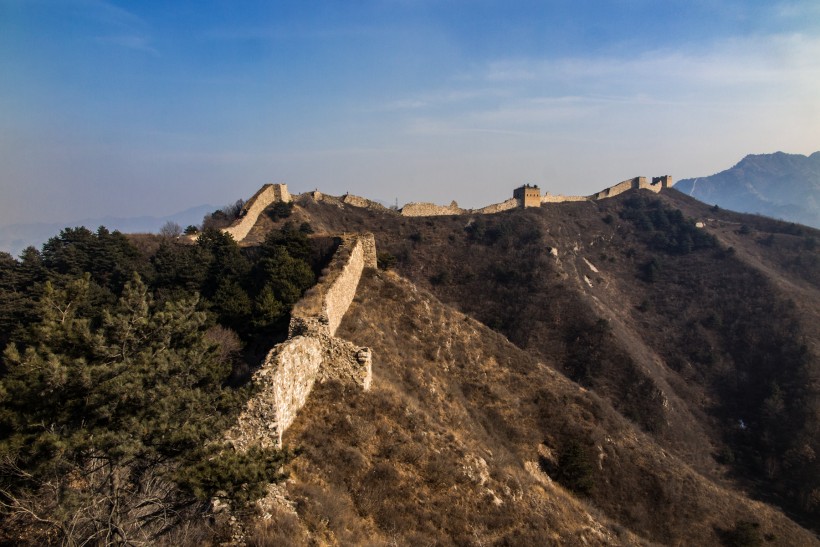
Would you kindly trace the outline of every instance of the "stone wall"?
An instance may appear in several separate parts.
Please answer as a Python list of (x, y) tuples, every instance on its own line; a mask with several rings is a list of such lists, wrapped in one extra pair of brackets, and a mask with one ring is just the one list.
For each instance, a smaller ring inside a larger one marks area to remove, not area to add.
[(651, 185), (656, 186), (658, 193), (661, 189), (670, 188), (674, 185), (673, 178), (669, 175), (666, 175), (658, 177), (653, 177)]
[(554, 195), (549, 193), (545, 193), (541, 198), (541, 203), (556, 203), (571, 202), (588, 201), (590, 197), (582, 196), (574, 196)]
[(401, 210), (401, 215), (413, 217), (422, 216), (435, 216), (458, 215), (468, 212), (458, 207), (457, 203), (454, 201), (448, 206), (442, 206), (431, 203), (415, 202), (409, 203), (403, 206)]
[(243, 207), (240, 218), (235, 221), (231, 226), (223, 229), (223, 232), (230, 234), (234, 240), (238, 242), (244, 239), (256, 223), (260, 214), (271, 204), (278, 201), (285, 202), (291, 202), (291, 197), (286, 184), (266, 184), (250, 198)]
[(512, 209), (518, 208), (522, 206), (522, 204), (520, 200), (512, 198), (500, 203), (494, 204), (475, 210), (476, 213), (485, 214), (492, 214), (501, 212)]
[(342, 235), (342, 242), (320, 280), (293, 308), (288, 341), (274, 347), (253, 377), (253, 381), (259, 388), (258, 393), (249, 401), (234, 427), (225, 436), (237, 450), (247, 450), (249, 446), (281, 447), (283, 433), (292, 423), (301, 407), (305, 404), (315, 382), (333, 378), (356, 385), (365, 390), (369, 389), (371, 381), (372, 359), (370, 350), (333, 337), (354, 296), (364, 268), (376, 268), (376, 249), (373, 234)]
[(353, 298), (362, 272), (366, 267), (376, 268), (375, 238), (372, 234), (341, 235), (342, 241), (319, 282), (304, 295), (296, 304), (291, 312), (290, 337), (309, 332), (319, 332), (328, 336), (333, 336)]
[(237, 425), (228, 432), (227, 438), (238, 451), (245, 451), (251, 446), (259, 446), (263, 448), (273, 448), (281, 446), (283, 432), (292, 424), (298, 410), (304, 405), (317, 377), (323, 361), (324, 351), (320, 338), (305, 336), (299, 336), (277, 345), (269, 353), (261, 367), (254, 373), (252, 382), (261, 389), (247, 404), (237, 421)]
[(298, 198), (304, 198), (311, 199), (317, 202), (323, 202), (341, 207), (348, 205), (383, 212), (391, 211), (393, 210), (378, 202), (362, 197), (347, 193), (341, 197), (328, 195), (316, 190), (299, 195)]
[(594, 200), (603, 199), (613, 197), (629, 190), (639, 188), (640, 179), (644, 177), (638, 177), (626, 180), (619, 183), (594, 194), (590, 198)]

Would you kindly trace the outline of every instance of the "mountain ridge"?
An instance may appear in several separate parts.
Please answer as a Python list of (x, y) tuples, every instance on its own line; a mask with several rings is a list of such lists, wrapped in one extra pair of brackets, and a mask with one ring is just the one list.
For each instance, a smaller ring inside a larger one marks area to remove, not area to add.
[[(320, 234), (373, 231), (381, 262), (392, 267), (413, 286), (356, 294), (360, 307), (348, 319), (357, 327), (344, 338), (375, 348), (373, 362), (374, 387), (394, 366), (404, 371), (395, 380), (421, 375), (414, 383), (390, 391), (402, 399), (415, 384), (441, 389), (428, 375), (449, 358), (471, 352), (454, 350), (450, 327), (433, 327), (425, 343), (419, 342), (430, 327), (424, 315), (433, 304), (406, 313), (398, 290), (415, 302), (425, 290), (468, 321), (478, 320), (516, 347), (514, 353), (556, 369), (581, 391), (595, 394), (663, 453), (693, 470), (702, 480), (747, 499), (746, 489), (784, 508), (789, 493), (777, 485), (792, 482), (774, 478), (787, 445), (761, 444), (748, 436), (767, 436), (787, 422), (801, 423), (802, 403), (810, 413), (819, 388), (806, 374), (817, 374), (817, 276), (816, 230), (710, 207), (671, 188), (657, 194), (635, 189), (606, 200), (558, 203), (495, 213), (411, 217), (315, 193), (294, 196), (293, 216), (285, 222), (307, 223)], [(334, 445), (344, 458), (317, 449), (331, 433), (324, 426), (329, 408), (346, 408), (350, 390), (331, 386), (310, 399), (286, 437), (315, 455), (296, 468), (293, 486), (285, 487), (290, 500), (321, 513), (326, 499), (348, 499), (343, 503), (374, 519), (381, 530), (392, 527), (404, 530), (398, 537), (430, 541), (418, 524), (396, 521), (350, 484), (370, 485), (376, 476), (354, 474), (335, 486), (324, 461), (344, 467), (352, 461), (399, 481), (418, 456), (391, 464), (359, 449)], [(812, 539), (767, 531), (756, 519), (763, 509), (721, 517), (727, 520), (696, 531), (663, 510), (690, 512), (701, 501), (679, 498), (658, 486), (642, 485), (639, 475), (653, 476), (663, 484), (674, 484), (665, 472), (644, 469), (625, 481), (637, 481), (626, 499), (598, 490), (592, 502), (611, 519), (641, 539), (604, 535), (610, 543), (668, 542), (715, 543), (745, 522), (757, 522), (762, 535), (777, 537), (786, 544), (802, 544)], [(502, 413), (479, 417), (478, 410), (466, 411), (478, 423), (518, 438), (520, 427), (529, 427), (537, 412), (509, 418), (504, 399), (526, 406), (533, 396), (509, 394), (473, 404), (475, 409), (490, 408)], [(541, 456), (518, 456), (519, 467), (536, 461), (551, 480), (561, 480), (552, 457), (572, 446), (555, 423), (543, 432), (547, 437)], [(790, 393), (779, 409), (781, 423), (772, 423), (760, 409), (774, 403), (780, 385)], [(277, 224), (262, 215), (247, 237), (251, 247)], [(485, 394), (497, 381), (463, 382), (453, 393)], [(431, 488), (416, 482), (402, 494), (423, 503)], [(654, 505), (658, 522), (634, 508)], [(413, 430), (392, 426), (404, 443)], [(591, 438), (582, 436), (587, 451), (600, 453)], [(311, 511), (301, 511), (298, 518), (310, 529)], [(348, 417), (368, 402), (358, 395)], [(388, 344), (371, 338), (378, 332), (394, 337)], [(810, 432), (791, 432), (794, 441), (812, 438)], [(481, 535), (482, 541), (502, 541), (502, 536)], [(614, 480), (604, 466), (600, 480)], [(806, 478), (816, 482), (817, 473), (806, 469)], [(365, 321), (357, 313), (375, 313)], [(348, 426), (335, 420), (337, 432)], [(553, 540), (570, 541), (568, 534)]]
[(679, 180), (675, 188), (706, 203), (715, 204), (728, 209), (750, 213), (756, 213), (812, 226), (816, 228), (820, 227), (820, 151), (807, 156), (777, 152), (770, 154), (749, 154), (729, 169), (710, 176)]

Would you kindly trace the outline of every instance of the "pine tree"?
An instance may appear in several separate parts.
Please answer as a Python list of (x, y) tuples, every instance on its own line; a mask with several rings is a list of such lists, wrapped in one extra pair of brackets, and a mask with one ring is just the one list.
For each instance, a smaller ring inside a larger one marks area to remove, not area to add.
[[(88, 311), (90, 275), (86, 274), (60, 289), (47, 283), (39, 303), (39, 318), (25, 347), (9, 345), (2, 356), (7, 372), (0, 382), (0, 465), (2, 469), (0, 502), (5, 510), (6, 528), (18, 524), (32, 542), (81, 541), (124, 543), (151, 540), (176, 525), (187, 512), (195, 511), (217, 488), (229, 491), (260, 491), (259, 485), (276, 479), (285, 455), (275, 453), (251, 454), (241, 461), (229, 454), (219, 456), (220, 444), (212, 441), (231, 423), (230, 409), (238, 408), (239, 393), (222, 387), (231, 366), (219, 358), (218, 348), (204, 335), (209, 322), (194, 298), (155, 305), (138, 275), (126, 284), (117, 305), (99, 315)], [(226, 473), (226, 464), (241, 466)], [(206, 481), (203, 471), (212, 474)]]

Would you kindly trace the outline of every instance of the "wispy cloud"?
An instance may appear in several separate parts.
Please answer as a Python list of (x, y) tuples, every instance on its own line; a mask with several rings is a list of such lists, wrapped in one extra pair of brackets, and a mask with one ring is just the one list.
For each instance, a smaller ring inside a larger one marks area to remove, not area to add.
[(104, 23), (110, 25), (131, 26), (138, 25), (142, 26), (146, 23), (142, 18), (131, 12), (111, 2), (104, 0), (75, 0), (74, 2), (77, 7), (89, 13), (94, 17)]
[(95, 37), (96, 42), (104, 45), (120, 47), (157, 56), (160, 54), (152, 42), (148, 23), (142, 18), (132, 12), (106, 0), (75, 0), (74, 4), (77, 9), (82, 11), (88, 17), (96, 21), (101, 28), (101, 34)]
[(428, 109), (444, 107), (476, 101), (503, 97), (510, 92), (500, 87), (482, 87), (455, 89), (445, 89), (435, 90), (387, 102), (372, 109), (378, 111), (394, 111)]
[(809, 71), (815, 77), (820, 75), (820, 39), (799, 34), (758, 36), (742, 39), (728, 39), (708, 47), (695, 45), (688, 51), (653, 50), (636, 57), (623, 58), (606, 56), (550, 59), (520, 59), (495, 61), (485, 66), (483, 79), (490, 82), (520, 83), (524, 82), (584, 84), (594, 81), (612, 81), (621, 85), (631, 82), (635, 86), (653, 82), (661, 82), (692, 85), (726, 86), (756, 84), (790, 80)]
[(118, 36), (107, 36), (97, 37), (96, 41), (102, 44), (115, 46), (141, 52), (148, 53), (155, 56), (159, 56), (158, 50), (152, 46), (149, 38), (145, 36), (135, 35), (120, 35)]
[(303, 40), (322, 40), (367, 37), (375, 38), (381, 36), (390, 35), (396, 29), (383, 28), (361, 25), (353, 25), (329, 27), (299, 25), (290, 23), (288, 26), (276, 24), (254, 26), (250, 25), (214, 28), (202, 32), (206, 39), (218, 41), (253, 41), (257, 40), (266, 41)]
[[(635, 57), (596, 56), (547, 59), (511, 59), (493, 60), (475, 69), (471, 75), (452, 79), (450, 88), (403, 97), (387, 104), (387, 108), (407, 109), (409, 130), (414, 133), (428, 131), (439, 134), (448, 129), (455, 132), (477, 128), (496, 131), (531, 131), (539, 127), (545, 129), (569, 120), (580, 122), (632, 116), (638, 111), (675, 117), (678, 113), (720, 109), (728, 112), (764, 107), (770, 112), (775, 104), (787, 103), (792, 110), (808, 99), (806, 115), (819, 116), (815, 98), (820, 95), (820, 38), (791, 34), (758, 36), (693, 46), (687, 51), (657, 49)], [(444, 104), (449, 108), (443, 115), (433, 109)]]

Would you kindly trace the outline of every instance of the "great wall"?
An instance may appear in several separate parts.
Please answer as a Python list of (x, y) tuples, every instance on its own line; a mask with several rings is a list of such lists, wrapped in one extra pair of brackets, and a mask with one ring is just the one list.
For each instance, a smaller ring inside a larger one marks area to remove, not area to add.
[(343, 235), (338, 248), (319, 281), (293, 308), (288, 340), (275, 346), (268, 354), (262, 366), (255, 372), (252, 380), (258, 389), (257, 394), (248, 401), (236, 424), (226, 435), (227, 440), (240, 452), (252, 446), (281, 447), (283, 434), (293, 421), (299, 409), (305, 404), (315, 382), (335, 379), (354, 384), (365, 390), (371, 387), (371, 351), (333, 336), (354, 297), (363, 271), (367, 268), (376, 268), (376, 252), (373, 234)]
[(650, 183), (646, 177), (635, 177), (621, 182), (589, 196), (574, 196), (554, 195), (549, 193), (541, 194), (538, 186), (525, 185), (515, 189), (512, 198), (500, 203), (494, 204), (477, 209), (460, 209), (454, 200), (449, 206), (443, 206), (430, 203), (422, 203), (410, 202), (400, 209), (400, 214), (404, 216), (436, 216), (470, 214), (491, 214), (517, 208), (539, 207), (544, 204), (586, 201), (593, 201), (613, 197), (631, 189), (644, 189), (657, 193), (666, 188), (671, 188), (673, 184), (672, 177), (667, 175), (659, 177), (653, 177)]
[[(353, 299), (363, 272), (367, 269), (377, 267), (375, 240), (373, 234), (346, 234), (339, 237), (340, 244), (318, 283), (299, 300), (292, 311), (287, 340), (271, 349), (262, 365), (252, 376), (258, 392), (248, 403), (226, 438), (237, 450), (243, 451), (252, 446), (281, 447), (283, 434), (294, 420), (298, 411), (306, 402), (315, 382), (335, 379), (354, 384), (365, 390), (370, 388), (372, 373), (372, 356), (369, 349), (356, 346), (335, 336), (336, 331)], [(539, 207), (547, 203), (593, 201), (612, 197), (632, 189), (646, 189), (656, 193), (672, 186), (672, 177), (654, 177), (650, 183), (644, 176), (629, 179), (589, 196), (566, 196), (542, 194), (537, 186), (526, 185), (515, 189), (511, 199), (475, 210), (460, 208), (454, 200), (448, 207), (429, 203), (408, 203), (397, 213), (406, 216), (431, 216), (473, 214), (491, 214), (517, 208)], [(290, 202), (294, 200), (285, 184), (266, 184), (246, 202), (238, 219), (223, 231), (239, 242), (245, 238), (266, 208), (275, 202)], [(297, 197), (386, 211), (393, 211), (376, 202), (348, 194), (339, 198), (325, 195), (317, 190)]]
[[(658, 177), (653, 177), (650, 182), (646, 177), (636, 177), (625, 180), (588, 196), (577, 196), (555, 195), (547, 192), (542, 195), (538, 186), (525, 185), (515, 189), (511, 198), (502, 202), (475, 209), (466, 209), (459, 207), (455, 200), (446, 206), (423, 202), (409, 202), (396, 212), (404, 216), (433, 216), (475, 214), (493, 214), (517, 208), (539, 207), (546, 204), (587, 201), (594, 201), (610, 198), (632, 189), (645, 189), (656, 193), (673, 186), (672, 176), (666, 175)], [(294, 198), (289, 192), (286, 184), (266, 184), (259, 190), (244, 204), (239, 218), (222, 231), (230, 234), (238, 242), (243, 240), (257, 221), (260, 214), (274, 202), (294, 202)], [(350, 194), (339, 197), (330, 196), (316, 190), (298, 195), (296, 199), (304, 197), (318, 201), (325, 201), (365, 208), (386, 211), (395, 211), (377, 202)]]

